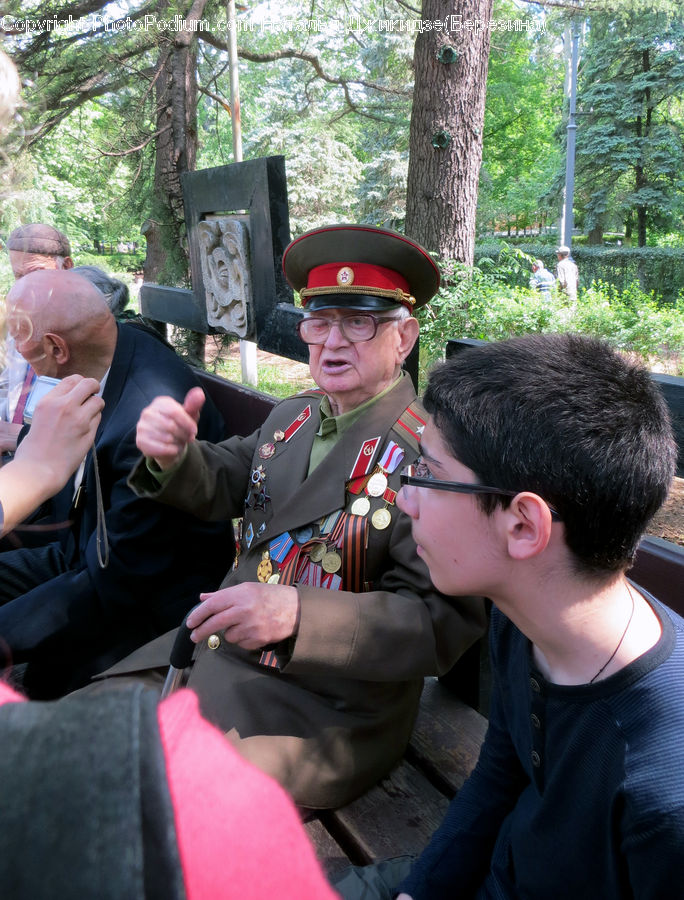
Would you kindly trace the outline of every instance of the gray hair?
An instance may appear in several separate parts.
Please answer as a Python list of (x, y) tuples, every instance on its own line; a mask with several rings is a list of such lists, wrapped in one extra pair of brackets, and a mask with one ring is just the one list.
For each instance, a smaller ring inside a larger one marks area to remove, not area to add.
[(98, 289), (104, 296), (110, 309), (114, 316), (120, 315), (126, 307), (129, 301), (129, 290), (125, 283), (109, 275), (98, 267), (91, 265), (75, 266), (71, 271), (84, 277)]

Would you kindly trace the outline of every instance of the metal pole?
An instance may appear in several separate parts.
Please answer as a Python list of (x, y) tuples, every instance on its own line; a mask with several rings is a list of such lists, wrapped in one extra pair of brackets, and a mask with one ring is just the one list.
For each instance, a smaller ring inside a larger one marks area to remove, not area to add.
[(570, 97), (567, 133), (566, 170), (564, 205), (561, 229), (561, 244), (571, 247), (572, 242), (574, 185), (576, 132), (577, 127), (575, 122), (577, 73), (578, 61), (579, 25), (573, 20), (570, 71)]
[[(227, 0), (228, 47), (229, 55), (230, 93), (234, 162), (242, 161), (241, 117), (239, 91), (239, 81), (235, 0)], [(257, 386), (257, 347), (255, 343), (241, 339), (240, 344), (241, 372), (242, 381), (253, 386)]]

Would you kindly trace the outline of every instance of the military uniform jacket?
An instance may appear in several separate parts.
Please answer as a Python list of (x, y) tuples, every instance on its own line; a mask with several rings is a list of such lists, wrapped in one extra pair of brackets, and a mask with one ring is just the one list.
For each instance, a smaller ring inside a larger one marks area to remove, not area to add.
[[(224, 730), (245, 756), (278, 779), (301, 806), (331, 808), (348, 802), (382, 777), (403, 754), (413, 725), (424, 676), (446, 672), (462, 652), (483, 633), (485, 618), (479, 598), (446, 598), (435, 590), (413, 543), (409, 518), (394, 505), (388, 505), (392, 521), (381, 530), (369, 523), (374, 510), (388, 503), (381, 497), (370, 499), (363, 590), (356, 591), (297, 584), (301, 610), (298, 634), (269, 653), (242, 650), (220, 638), (199, 648), (188, 683), (197, 691), (204, 716)], [(318, 410), (323, 394), (308, 391), (277, 404), (260, 430), (246, 438), (232, 438), (218, 445), (193, 441), (181, 466), (161, 489), (141, 461), (130, 479), (134, 489), (207, 519), (244, 516), (238, 565), (226, 575), (223, 587), (256, 580), (260, 564), (278, 536), (307, 537), (309, 526), (317, 535), (322, 521), (339, 510), (349, 511), (355, 496), (345, 488), (366, 441), (379, 437), (371, 459), (371, 470), (392, 440), (404, 450), (403, 461), (389, 477), (389, 489), (399, 490), (399, 471), (418, 456), (416, 409), (422, 418), (409, 377), (405, 376), (347, 429), (320, 465), (307, 477), (311, 446), (320, 422)], [(147, 645), (109, 671), (107, 676), (167, 665), (173, 634)], [(274, 440), (303, 414), (304, 421), (288, 440)], [(413, 402), (408, 429), (398, 421)], [(266, 496), (255, 498), (254, 481)], [(263, 665), (266, 656), (277, 665)]]

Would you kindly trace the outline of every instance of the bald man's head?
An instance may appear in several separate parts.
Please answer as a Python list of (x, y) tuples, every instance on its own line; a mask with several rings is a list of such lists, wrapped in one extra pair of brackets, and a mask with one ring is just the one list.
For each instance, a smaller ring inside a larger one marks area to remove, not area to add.
[(111, 362), (116, 343), (117, 331), (115, 321), (102, 294), (86, 279), (69, 271), (59, 270), (39, 270), (28, 274), (14, 284), (7, 296), (9, 330), (20, 352), (39, 374), (61, 377), (74, 373), (99, 377), (93, 370), (102, 368), (100, 361), (107, 360), (103, 373)]

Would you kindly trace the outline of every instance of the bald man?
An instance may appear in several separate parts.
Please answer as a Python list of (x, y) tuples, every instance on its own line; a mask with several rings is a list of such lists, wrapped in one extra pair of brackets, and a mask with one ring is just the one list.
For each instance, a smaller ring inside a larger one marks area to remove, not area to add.
[[(17, 281), (8, 294), (8, 327), (22, 356), (42, 375), (60, 379), (75, 374), (98, 380), (105, 405), (92, 449), (66, 487), (51, 500), (41, 519), (40, 546), (9, 551), (0, 555), (0, 643), (21, 675), (23, 687), (34, 698), (56, 697), (87, 682), (90, 676), (157, 635), (175, 627), (204, 591), (216, 589), (235, 550), (229, 523), (203, 523), (187, 513), (166, 509), (150, 500), (136, 497), (125, 481), (139, 455), (135, 443), (135, 427), (141, 412), (159, 393), (181, 400), (198, 382), (189, 368), (160, 339), (135, 326), (116, 322), (101, 293), (89, 281), (69, 271), (46, 270), (30, 273)], [(211, 405), (200, 417), (200, 437), (214, 442), (223, 438), (224, 425), (216, 409)]]
[[(7, 248), (11, 267), (16, 281), (31, 272), (46, 269), (68, 270), (73, 267), (70, 244), (67, 236), (50, 225), (41, 223), (30, 223), (18, 227), (11, 232), (7, 240)], [(35, 374), (18, 353), (13, 341), (8, 339), (5, 347), (4, 368), (0, 375), (0, 390), (3, 395), (0, 401), (0, 450), (7, 455), (4, 459), (9, 459), (16, 448), (16, 440), (21, 427), (26, 396), (35, 378)]]

